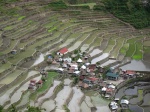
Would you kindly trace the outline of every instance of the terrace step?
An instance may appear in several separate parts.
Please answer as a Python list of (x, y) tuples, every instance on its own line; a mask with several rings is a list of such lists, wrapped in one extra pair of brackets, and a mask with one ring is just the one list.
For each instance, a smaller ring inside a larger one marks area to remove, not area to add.
[(69, 52), (71, 52), (78, 48), (86, 39), (87, 38), (88, 38), (90, 34), (83, 34), (83, 36), (75, 43), (74, 43), (73, 47), (72, 45), (69, 49), (68, 48)]
[(69, 110), (72, 112), (80, 112), (80, 106), (82, 102), (84, 99), (84, 93), (79, 89), (81, 88), (73, 87), (73, 93), (74, 93), (72, 98), (68, 105)]
[(98, 55), (103, 52), (98, 48), (96, 48), (92, 50), (91, 53), (88, 54), (93, 58), (95, 55)]
[[(44, 94), (36, 100), (35, 106), (40, 106), (43, 102), (44, 100), (48, 99), (54, 94), (54, 90), (61, 82), (62, 81), (58, 81), (54, 80), (53, 85), (51, 88), (50, 87), (46, 94)], [(43, 105), (44, 105), (44, 104), (43, 103)]]
[(17, 89), (21, 87), (24, 83), (28, 81), (30, 78), (35, 77), (38, 72), (34, 71), (30, 71), (27, 76), (26, 75), (22, 82), (18, 83), (20, 84), (16, 83), (17, 84), (11, 87), (10, 89), (10, 86), (7, 90), (6, 92), (5, 90), (5, 94), (1, 93), (0, 98), (0, 103), (1, 105), (5, 105), (5, 103), (7, 103), (10, 99), (10, 98), (14, 93), (14, 91), (15, 93)]
[(2, 37), (2, 41), (3, 39), (2, 44), (0, 47), (0, 50), (1, 52), (6, 49), (6, 48), (10, 46), (10, 39), (6, 37)]
[(88, 105), (84, 102), (86, 101), (83, 101), (80, 108), (81, 108), (81, 112), (85, 112), (86, 109), (86, 112), (92, 112), (90, 107), (88, 107)]
[(98, 61), (100, 63), (104, 61), (102, 60), (108, 60), (109, 56), (109, 53), (103, 53), (103, 54), (91, 60), (92, 65), (93, 64), (96, 64)]
[(60, 91), (57, 95), (55, 99), (56, 105), (56, 109), (63, 109), (63, 106), (69, 103), (69, 101), (71, 98), (73, 94), (73, 89), (69, 86), (64, 86), (63, 90)]
[(105, 67), (117, 62), (117, 60), (113, 60), (109, 59), (109, 60), (105, 62), (100, 65), (101, 67)]
[[(21, 100), (22, 98), (23, 93), (29, 90), (28, 89), (28, 88), (30, 81), (27, 82), (19, 88), (17, 89), (15, 93), (10, 96), (10, 102), (6, 107), (5, 105), (5, 109), (9, 108), (11, 105), (11, 104), (15, 104)], [(32, 80), (40, 80), (42, 76), (41, 75), (37, 77)]]
[(84, 102), (88, 105), (87, 106), (91, 108), (92, 107), (94, 107), (94, 103), (93, 105), (91, 98), (88, 96), (86, 96), (84, 101), (86, 101)]

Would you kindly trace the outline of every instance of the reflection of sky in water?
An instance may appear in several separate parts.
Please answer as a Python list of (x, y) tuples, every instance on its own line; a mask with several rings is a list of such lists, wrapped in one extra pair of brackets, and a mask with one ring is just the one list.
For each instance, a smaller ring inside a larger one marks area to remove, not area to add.
[(120, 100), (121, 97), (125, 95), (124, 92), (124, 90), (128, 87), (124, 87), (120, 89), (119, 90), (115, 95), (115, 98), (119, 98)]
[(143, 112), (143, 109), (137, 105), (129, 105), (129, 109), (131, 109), (131, 111), (136, 112)]
[(101, 53), (102, 51), (98, 49), (94, 49), (90, 54), (91, 58), (92, 57), (97, 54)]
[(142, 105), (149, 105), (150, 107), (150, 93), (146, 94), (144, 97), (144, 101)]
[(125, 94), (128, 95), (137, 95), (137, 86), (133, 87), (135, 88), (130, 88), (125, 90)]
[(129, 70), (142, 71), (150, 71), (150, 63), (144, 62), (140, 60), (141, 61), (133, 60), (132, 59), (131, 63), (128, 64), (124, 66), (120, 67), (121, 69), (125, 70)]
[(90, 62), (93, 64), (95, 64), (100, 61), (108, 57), (110, 55), (107, 53), (103, 53), (103, 54), (95, 58)]
[(40, 63), (44, 61), (44, 54), (40, 54), (40, 55), (36, 60), (32, 66), (38, 65)]

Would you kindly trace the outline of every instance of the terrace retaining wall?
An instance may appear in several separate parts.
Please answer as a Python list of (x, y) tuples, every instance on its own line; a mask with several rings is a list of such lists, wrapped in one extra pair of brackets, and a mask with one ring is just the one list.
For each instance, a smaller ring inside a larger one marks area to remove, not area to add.
[(25, 71), (19, 74), (16, 78), (17, 79), (14, 79), (11, 83), (7, 84), (6, 84), (0, 88), (0, 94), (6, 90), (8, 89), (6, 88), (9, 88), (13, 86), (15, 83), (16, 85), (17, 80), (19, 80), (22, 76), (23, 75), (29, 71), (27, 70), (25, 70)]

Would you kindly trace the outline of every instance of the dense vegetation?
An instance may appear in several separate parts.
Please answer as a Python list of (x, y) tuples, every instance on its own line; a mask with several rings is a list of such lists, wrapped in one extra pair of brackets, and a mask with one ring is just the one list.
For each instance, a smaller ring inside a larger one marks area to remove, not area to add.
[(96, 0), (63, 0), (66, 2), (72, 4), (79, 4), (86, 3), (90, 3), (93, 2), (91, 3), (98, 1)]
[(54, 10), (66, 9), (67, 7), (67, 6), (63, 1), (59, 0), (59, 1), (52, 2), (48, 4), (48, 7), (53, 9)]
[(126, 22), (130, 23), (132, 25), (136, 28), (142, 28), (150, 26), (150, 0), (147, 0), (146, 2), (139, 0), (103, 0), (103, 2), (105, 5), (106, 9), (110, 11), (112, 13), (117, 17), (121, 19)]

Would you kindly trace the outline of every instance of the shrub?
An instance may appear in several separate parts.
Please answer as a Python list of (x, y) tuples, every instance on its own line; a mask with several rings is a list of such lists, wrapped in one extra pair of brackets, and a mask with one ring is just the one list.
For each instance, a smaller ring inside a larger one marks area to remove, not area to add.
[(76, 84), (78, 83), (79, 79), (80, 78), (76, 77), (73, 79), (73, 83)]

